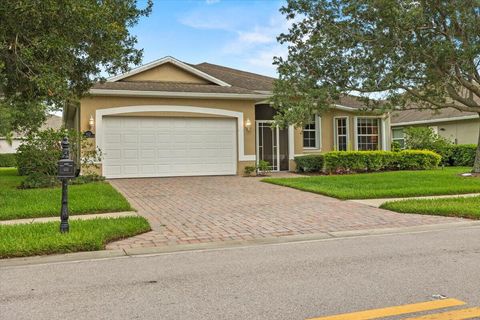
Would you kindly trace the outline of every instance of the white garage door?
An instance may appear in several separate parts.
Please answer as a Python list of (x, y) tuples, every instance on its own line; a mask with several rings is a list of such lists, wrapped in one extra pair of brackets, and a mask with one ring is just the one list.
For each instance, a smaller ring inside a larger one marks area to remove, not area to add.
[(104, 125), (103, 150), (104, 154), (103, 167), (103, 174), (108, 178), (187, 176), (210, 175), (230, 175), (236, 173), (237, 156), (236, 147), (236, 123), (235, 119), (197, 118), (126, 117), (104, 117), (103, 121)]

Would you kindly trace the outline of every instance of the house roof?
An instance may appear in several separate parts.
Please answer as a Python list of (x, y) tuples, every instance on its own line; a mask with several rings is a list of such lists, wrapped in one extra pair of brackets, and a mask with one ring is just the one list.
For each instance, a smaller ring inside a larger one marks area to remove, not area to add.
[(255, 91), (267, 91), (269, 92), (273, 90), (273, 83), (275, 78), (244, 71), (230, 68), (205, 62), (192, 66), (200, 70), (224, 81), (232, 85)]
[(463, 112), (453, 108), (446, 108), (439, 110), (421, 110), (413, 109), (397, 111), (392, 112), (391, 117), (391, 126), (397, 126), (419, 124), (426, 124), (430, 123), (451, 121), (462, 120), (475, 119), (480, 117), (477, 113), (469, 112)]
[(230, 86), (229, 84), (213, 76), (193, 67), (193, 66), (183, 62), (170, 56), (162, 58), (133, 69), (125, 73), (107, 79), (107, 81), (112, 82), (118, 81), (127, 78), (131, 76), (167, 63), (171, 63), (179, 68), (196, 75), (197, 76), (220, 86)]
[(221, 86), (206, 84), (198, 84), (174, 82), (141, 81), (120, 81), (118, 82), (107, 82), (96, 84), (93, 89), (123, 90), (153, 91), (178, 92), (187, 92), (210, 93), (228, 93), (251, 94), (255, 93), (254, 91), (235, 86)]
[[(275, 78), (205, 62), (198, 64), (189, 64), (178, 60), (172, 57), (165, 57), (136, 68), (124, 74), (109, 78), (105, 83), (96, 83), (90, 91), (91, 94), (100, 95), (124, 95), (174, 97), (219, 98), (242, 98), (263, 101), (269, 98), (272, 92)], [(167, 81), (141, 80), (128, 80), (133, 75), (138, 74), (166, 63), (170, 63), (183, 70), (191, 73), (208, 81), (204, 83), (192, 83)], [(354, 96), (341, 96), (335, 107), (351, 111), (365, 109), (365, 103)]]

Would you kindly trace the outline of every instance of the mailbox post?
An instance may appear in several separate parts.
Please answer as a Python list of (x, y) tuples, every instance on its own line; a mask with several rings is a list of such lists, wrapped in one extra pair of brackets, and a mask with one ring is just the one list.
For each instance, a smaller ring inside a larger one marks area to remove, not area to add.
[(69, 225), (68, 220), (69, 216), (68, 209), (68, 178), (75, 178), (75, 168), (74, 161), (69, 158), (69, 145), (68, 138), (64, 137), (61, 143), (62, 147), (62, 156), (58, 163), (58, 177), (62, 182), (62, 196), (61, 213), (61, 217), (60, 232), (63, 233), (69, 232)]

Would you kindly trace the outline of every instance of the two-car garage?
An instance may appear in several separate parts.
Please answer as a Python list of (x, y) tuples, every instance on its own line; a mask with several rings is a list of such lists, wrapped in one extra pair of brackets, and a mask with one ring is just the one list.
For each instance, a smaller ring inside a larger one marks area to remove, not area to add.
[(235, 118), (226, 118), (214, 117), (210, 118), (196, 117), (145, 117), (123, 116), (107, 116), (102, 119), (103, 127), (103, 174), (108, 178), (153, 177), (184, 176), (213, 175), (232, 175), (237, 173), (237, 122)]

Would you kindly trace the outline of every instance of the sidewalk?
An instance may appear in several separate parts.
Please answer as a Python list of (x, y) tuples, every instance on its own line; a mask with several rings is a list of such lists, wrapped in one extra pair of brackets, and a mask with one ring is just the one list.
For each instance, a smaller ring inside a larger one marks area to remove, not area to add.
[(368, 199), (348, 200), (348, 201), (362, 204), (377, 208), (378, 208), (383, 204), (387, 202), (396, 201), (406, 200), (419, 199), (437, 199), (448, 198), (467, 197), (471, 197), (480, 196), (480, 193), (472, 193), (470, 194), (463, 194), (449, 195), (427, 196), (416, 197), (396, 198), (390, 198), (372, 199)]
[[(77, 215), (73, 215), (69, 217), (69, 220), (89, 220), (99, 218), (118, 218), (123, 217), (138, 216), (137, 212), (130, 211), (128, 212), (123, 212), (107, 213), (99, 214)], [(8, 220), (0, 221), (0, 226), (5, 225), (25, 224), (36, 223), (44, 223), (51, 222), (60, 221), (60, 217), (59, 216), (55, 217), (33, 218), (24, 219), (20, 219)]]

